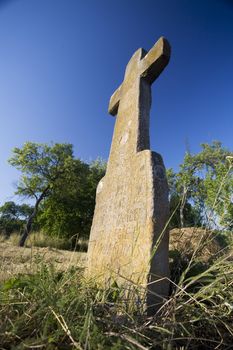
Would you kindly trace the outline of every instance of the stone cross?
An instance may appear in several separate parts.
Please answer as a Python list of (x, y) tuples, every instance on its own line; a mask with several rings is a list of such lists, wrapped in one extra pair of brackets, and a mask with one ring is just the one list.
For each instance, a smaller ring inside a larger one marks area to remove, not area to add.
[(168, 188), (162, 156), (150, 150), (149, 131), (149, 113), (151, 105), (151, 85), (167, 65), (170, 57), (170, 46), (166, 39), (160, 38), (148, 53), (143, 49), (138, 49), (131, 58), (127, 65), (123, 82), (111, 97), (109, 107), (109, 114), (117, 115), (111, 149), (106, 174), (97, 187), (95, 211), (91, 231), (88, 252), (88, 265), (87, 272), (88, 276), (93, 276), (101, 283), (106, 282), (111, 283), (115, 280), (118, 284), (131, 283), (145, 289), (147, 296), (147, 304), (152, 310), (155, 304), (160, 304), (167, 295), (169, 286), (168, 249), (168, 234), (166, 227), (169, 209)]

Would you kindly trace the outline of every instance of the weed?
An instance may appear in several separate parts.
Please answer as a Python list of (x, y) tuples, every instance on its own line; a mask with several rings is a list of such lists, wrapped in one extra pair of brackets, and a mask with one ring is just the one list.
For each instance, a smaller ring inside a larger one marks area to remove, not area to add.
[(187, 262), (182, 268), (176, 283), (171, 281), (173, 287), (171, 295), (154, 317), (147, 317), (136, 303), (137, 293), (136, 288), (131, 295), (131, 302), (125, 300), (126, 291), (121, 287), (114, 284), (108, 288), (100, 288), (95, 285), (95, 281), (86, 281), (81, 269), (72, 267), (63, 272), (57, 270), (51, 265), (47, 265), (42, 261), (38, 261), (37, 268), (34, 274), (25, 274), (16, 276), (2, 283), (0, 291), (0, 349), (31, 349), (35, 348), (50, 349), (178, 349), (229, 349), (233, 339), (233, 267), (231, 261), (232, 256), (230, 250), (221, 256), (206, 262), (201, 267), (193, 256), (191, 263)]

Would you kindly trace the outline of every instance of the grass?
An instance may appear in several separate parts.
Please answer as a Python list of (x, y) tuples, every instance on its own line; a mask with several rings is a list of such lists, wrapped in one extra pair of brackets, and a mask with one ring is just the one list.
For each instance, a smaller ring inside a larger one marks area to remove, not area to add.
[(233, 341), (233, 260), (231, 248), (222, 247), (220, 252), (212, 251), (207, 258), (202, 258), (203, 246), (209, 246), (215, 237), (208, 232), (203, 232), (191, 249), (185, 251), (183, 247), (177, 247), (172, 251), (171, 264), (172, 273), (171, 286), (171, 294), (167, 301), (154, 317), (148, 317), (137, 304), (137, 288), (130, 295), (131, 300), (126, 300), (124, 287), (119, 287), (115, 284), (109, 288), (101, 289), (96, 286), (94, 281), (85, 281), (82, 268), (69, 267), (64, 271), (58, 271), (52, 263), (48, 264), (40, 259), (33, 274), (25, 274), (17, 275), (1, 283), (0, 292), (0, 349), (86, 349), (90, 350), (113, 349), (117, 350), (124, 349), (146, 349), (165, 350), (175, 349), (179, 350), (192, 349), (231, 349)]
[(19, 274), (32, 274), (36, 272), (41, 263), (48, 265), (52, 264), (57, 271), (65, 271), (72, 266), (85, 266), (86, 254), (82, 252), (77, 252), (73, 251), (59, 250), (53, 248), (47, 247), (43, 248), (39, 247), (33, 247), (19, 248), (18, 246), (12, 245), (10, 241), (5, 241), (0, 243), (0, 282), (8, 279), (14, 277)]
[[(46, 247), (58, 249), (74, 251), (73, 250), (84, 252), (88, 251), (87, 250), (88, 244), (88, 240), (83, 239), (79, 237), (76, 241), (74, 236), (69, 239), (65, 237), (59, 237), (46, 235), (45, 233), (41, 231), (36, 231), (38, 232), (34, 232), (30, 233), (25, 245), (27, 247)], [(4, 235), (0, 235), (0, 242), (6, 242), (6, 241), (12, 244), (13, 245), (18, 246), (19, 242), (20, 236), (18, 232), (13, 232), (7, 239)]]

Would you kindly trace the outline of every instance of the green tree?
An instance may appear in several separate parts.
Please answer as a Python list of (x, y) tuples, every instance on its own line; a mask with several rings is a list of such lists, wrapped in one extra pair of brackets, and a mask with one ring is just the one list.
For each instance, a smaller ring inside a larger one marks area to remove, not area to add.
[(178, 173), (174, 173), (171, 169), (167, 172), (170, 189), (170, 199), (177, 198), (171, 202), (174, 210), (174, 201), (179, 209), (179, 223), (182, 228), (185, 224), (185, 219), (184, 214), (188, 204), (191, 205), (194, 217), (196, 214), (196, 220), (202, 219), (202, 223), (206, 224), (209, 223), (213, 226), (216, 221), (226, 228), (231, 227), (233, 218), (232, 216), (233, 186), (232, 161), (232, 152), (223, 147), (220, 141), (215, 141), (210, 144), (201, 144), (202, 150), (196, 154), (185, 153), (184, 162), (180, 165), (180, 169)]
[(21, 148), (14, 148), (12, 157), (9, 159), (9, 163), (21, 172), (20, 180), (17, 186), (16, 194), (22, 197), (36, 200), (35, 201), (33, 211), (29, 217), (19, 243), (20, 246), (24, 246), (26, 240), (31, 230), (33, 221), (37, 214), (40, 203), (53, 192), (53, 189), (58, 181), (61, 181), (62, 177), (68, 172), (73, 160), (73, 152), (71, 144), (57, 144), (51, 145), (28, 142)]
[(95, 205), (95, 198), (96, 188), (98, 183), (105, 173), (106, 165), (104, 161), (100, 160), (87, 164), (75, 158), (70, 168), (63, 178), (56, 182), (56, 184), (53, 189), (53, 193), (43, 202), (43, 206), (39, 216), (39, 222), (42, 227), (49, 235), (58, 236), (65, 236), (68, 238), (74, 237), (74, 241), (77, 236), (86, 238), (89, 236)]
[(33, 210), (34, 209), (30, 206), (26, 204), (18, 205), (14, 202), (13, 201), (9, 201), (4, 203), (4, 205), (0, 207), (0, 232), (8, 236), (13, 232), (16, 231), (21, 231), (26, 221), (31, 214)]

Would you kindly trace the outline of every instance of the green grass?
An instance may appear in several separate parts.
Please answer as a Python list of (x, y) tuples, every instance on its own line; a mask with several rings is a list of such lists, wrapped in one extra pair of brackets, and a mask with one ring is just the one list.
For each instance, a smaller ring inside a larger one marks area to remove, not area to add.
[(171, 295), (167, 301), (153, 318), (147, 316), (138, 303), (137, 288), (127, 297), (131, 299), (126, 300), (124, 288), (114, 284), (111, 288), (102, 289), (98, 288), (93, 281), (86, 281), (83, 275), (83, 269), (73, 268), (63, 272), (57, 272), (52, 265), (48, 266), (42, 262), (38, 262), (38, 269), (34, 275), (19, 275), (2, 283), (0, 289), (0, 349), (86, 349), (90, 350), (111, 349), (153, 349), (157, 350), (164, 349), (231, 349), (233, 342), (233, 272), (232, 255), (230, 248), (204, 262), (199, 259), (196, 249), (191, 256), (185, 257), (184, 251), (173, 258), (172, 268)]

